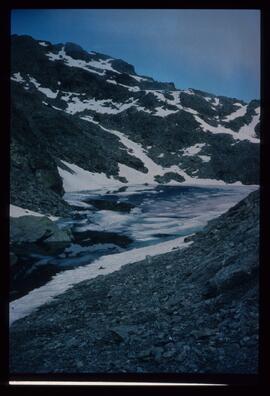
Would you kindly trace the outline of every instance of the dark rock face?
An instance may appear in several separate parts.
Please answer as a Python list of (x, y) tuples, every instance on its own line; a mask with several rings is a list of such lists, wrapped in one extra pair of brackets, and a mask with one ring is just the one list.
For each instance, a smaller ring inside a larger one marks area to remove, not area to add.
[(127, 247), (132, 241), (132, 239), (127, 236), (118, 234), (117, 233), (100, 231), (94, 231), (90, 230), (77, 232), (76, 230), (73, 230), (73, 235), (75, 242), (79, 243), (82, 246), (88, 246), (95, 243), (110, 243), (115, 244), (121, 247)]
[(172, 180), (173, 180), (177, 181), (182, 182), (186, 179), (180, 175), (178, 175), (172, 172), (168, 172), (161, 176), (156, 176), (155, 179), (158, 183), (162, 184), (163, 183), (167, 183)]
[(11, 216), (10, 220), (10, 291), (9, 296), (11, 300), (16, 299), (22, 296), (32, 289), (31, 279), (36, 279), (36, 287), (40, 286), (50, 279), (51, 276), (57, 273), (57, 268), (52, 264), (37, 266), (38, 257), (55, 257), (64, 251), (72, 242), (73, 238), (70, 228), (62, 229), (53, 221), (46, 217), (28, 215), (15, 218)]
[(12, 373), (24, 372), (33, 373), (69, 372), (104, 373), (134, 372), (227, 373), (256, 373), (258, 368), (258, 277), (259, 255), (259, 192), (255, 191), (225, 214), (210, 222), (204, 230), (192, 236), (193, 244), (185, 249), (154, 257), (138, 263), (124, 266), (120, 271), (80, 283), (31, 315), (14, 323), (10, 333), (10, 365)]
[(133, 74), (137, 74), (135, 72), (134, 66), (129, 64), (125, 62), (120, 59), (114, 59), (112, 62), (112, 64), (113, 68), (121, 73)]
[(10, 217), (10, 239), (11, 243), (32, 242), (71, 242), (71, 234), (66, 230), (61, 230), (53, 221), (46, 217), (32, 216), (24, 216), (16, 218)]
[(81, 47), (78, 45), (73, 43), (67, 42), (65, 46), (65, 49), (66, 53), (74, 59), (79, 59), (87, 61), (89, 61), (91, 58), (87, 51), (86, 51)]
[[(133, 66), (124, 61), (94, 52), (87, 52), (78, 45), (71, 43), (53, 45), (46, 41), (41, 43), (29, 36), (13, 35), (12, 39), (11, 68), (11, 122), (11, 203), (46, 214), (64, 215), (69, 212), (69, 208), (62, 198), (64, 191), (57, 167), (64, 167), (62, 160), (92, 172), (102, 172), (119, 180), (119, 164), (123, 164), (144, 174), (149, 172), (142, 160), (124, 146), (116, 136), (105, 131), (101, 126), (122, 132), (133, 142), (140, 143), (151, 160), (164, 167), (176, 165), (189, 176), (202, 178), (219, 179), (229, 183), (240, 181), (245, 184), (259, 184), (259, 143), (248, 140), (237, 140), (230, 133), (238, 134), (242, 127), (249, 125), (257, 114), (260, 105), (259, 101), (252, 101), (247, 104), (240, 100), (219, 96), (193, 89), (186, 91), (177, 90), (173, 83), (158, 82), (149, 77), (137, 75)], [(179, 173), (167, 171), (166, 175), (154, 175), (160, 183), (176, 180), (180, 182), (184, 179)], [(214, 133), (204, 129), (196, 119), (196, 115), (211, 127), (227, 128), (228, 133)], [(202, 144), (201, 151), (193, 155), (185, 155), (185, 149), (197, 144)], [(234, 112), (239, 110), (239, 106), (248, 106), (242, 116), (225, 119)], [(258, 138), (260, 125), (258, 120), (253, 131)], [(158, 115), (158, 111), (170, 111), (165, 115)], [(86, 117), (95, 122), (90, 122), (80, 117)], [(205, 161), (200, 156), (207, 156), (209, 160)], [(125, 178), (121, 177), (122, 182), (128, 182)], [(91, 107), (89, 103), (96, 104)]]
[(92, 205), (96, 208), (100, 210), (108, 210), (124, 212), (130, 212), (134, 207), (135, 209), (135, 205), (132, 204), (127, 202), (117, 202), (109, 201), (102, 199), (97, 200), (93, 199), (86, 199), (84, 202), (88, 203)]

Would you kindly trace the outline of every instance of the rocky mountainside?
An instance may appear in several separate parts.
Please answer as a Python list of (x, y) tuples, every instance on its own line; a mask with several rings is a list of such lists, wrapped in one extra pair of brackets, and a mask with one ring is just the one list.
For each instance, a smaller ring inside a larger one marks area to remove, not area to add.
[(15, 322), (11, 327), (10, 333), (11, 373), (34, 372), (38, 373), (67, 372), (136, 372), (225, 373), (256, 373), (258, 366), (258, 280), (259, 246), (259, 191), (257, 190), (220, 217), (208, 223), (206, 228), (192, 237), (193, 243), (183, 250), (178, 250), (134, 264), (128, 264), (117, 272), (80, 283), (31, 315)]
[[(28, 36), (12, 36), (11, 79), (11, 203), (42, 213), (60, 215), (68, 213), (68, 206), (62, 198), (64, 191), (75, 189), (92, 189), (101, 185), (119, 185), (151, 183), (202, 183), (213, 182), (259, 184), (259, 145), (260, 103), (256, 100), (246, 103), (241, 100), (214, 95), (193, 89), (179, 90), (171, 83), (158, 82), (149, 77), (137, 75), (133, 66), (121, 60), (94, 52), (87, 52), (77, 45), (72, 43), (54, 45), (46, 41), (38, 41)], [(78, 186), (78, 179), (88, 179), (86, 184)]]

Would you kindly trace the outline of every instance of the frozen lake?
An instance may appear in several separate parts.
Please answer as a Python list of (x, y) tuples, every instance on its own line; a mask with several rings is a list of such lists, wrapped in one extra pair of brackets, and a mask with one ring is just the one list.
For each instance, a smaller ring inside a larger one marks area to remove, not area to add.
[(175, 248), (183, 247), (183, 238), (203, 228), (209, 220), (216, 217), (227, 210), (258, 187), (252, 186), (220, 186), (216, 187), (174, 186), (135, 186), (120, 189), (115, 191), (100, 191), (65, 193), (65, 199), (73, 208), (72, 217), (58, 220), (59, 227), (72, 227), (74, 240), (69, 246), (49, 246), (45, 250), (31, 245), (26, 246), (18, 253), (20, 258), (20, 270), (12, 280), (11, 289), (13, 302), (11, 306), (13, 313), (22, 311), (22, 306), (27, 314), (38, 304), (38, 306), (80, 281), (119, 269), (124, 264), (141, 260), (147, 256), (168, 252)]

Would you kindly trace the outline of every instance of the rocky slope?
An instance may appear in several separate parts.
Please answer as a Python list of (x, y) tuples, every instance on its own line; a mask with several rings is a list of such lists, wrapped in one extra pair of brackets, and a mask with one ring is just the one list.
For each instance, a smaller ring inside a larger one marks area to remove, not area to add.
[(94, 52), (87, 52), (77, 45), (70, 43), (54, 45), (46, 41), (38, 41), (28, 36), (13, 35), (12, 39), (11, 90), (11, 203), (40, 213), (62, 215), (67, 213), (69, 209), (62, 197), (65, 189), (73, 187), (64, 182), (81, 169), (92, 173), (87, 175), (94, 178), (89, 188), (94, 187), (98, 176), (102, 175), (103, 185), (112, 181), (121, 185), (129, 184), (181, 182), (197, 182), (209, 179), (232, 183), (239, 181), (245, 184), (258, 184), (259, 174), (259, 131), (260, 103), (255, 100), (248, 103), (232, 98), (218, 96), (193, 89), (179, 90), (171, 83), (158, 82), (149, 77), (137, 75), (133, 66), (121, 60)]
[(134, 264), (127, 265), (117, 272), (80, 283), (31, 315), (14, 323), (10, 332), (11, 373), (26, 372), (137, 372), (224, 373), (256, 373), (258, 365), (258, 298), (259, 232), (259, 191), (255, 191), (219, 218), (211, 221), (204, 230), (192, 237), (193, 242), (189, 247)]

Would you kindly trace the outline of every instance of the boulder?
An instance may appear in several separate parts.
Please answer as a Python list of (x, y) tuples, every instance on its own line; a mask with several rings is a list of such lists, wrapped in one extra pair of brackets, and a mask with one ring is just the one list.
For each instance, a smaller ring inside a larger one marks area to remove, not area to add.
[(184, 177), (180, 175), (173, 172), (167, 172), (163, 176), (157, 175), (159, 176), (155, 176), (155, 180), (159, 183), (164, 184), (162, 183), (167, 183), (172, 180), (176, 181), (181, 183), (181, 182), (185, 181)]
[(206, 298), (211, 298), (216, 296), (221, 293), (233, 290), (233, 289), (241, 286), (241, 284), (250, 280), (255, 276), (256, 271), (258, 271), (258, 257), (254, 254), (242, 262), (239, 259), (239, 261), (220, 269), (206, 284), (205, 288), (201, 294)]
[(24, 216), (16, 218), (10, 218), (10, 241), (14, 243), (27, 242), (71, 242), (71, 236), (68, 230), (62, 230), (51, 220), (45, 216), (40, 217), (36, 216)]
[(138, 325), (118, 325), (120, 326), (116, 326), (111, 329), (111, 332), (117, 335), (121, 340), (127, 342), (132, 334), (136, 334), (140, 332), (140, 329)]
[(14, 252), (10, 252), (9, 257), (10, 255), (10, 262), (11, 266), (15, 265), (17, 263), (18, 259), (18, 258), (15, 254)]
[(100, 199), (90, 199), (88, 198), (83, 201), (85, 202), (91, 205), (92, 205), (99, 210), (107, 210), (123, 212), (130, 212), (132, 208), (133, 209), (136, 206), (132, 204), (127, 202), (117, 202), (108, 200)]

